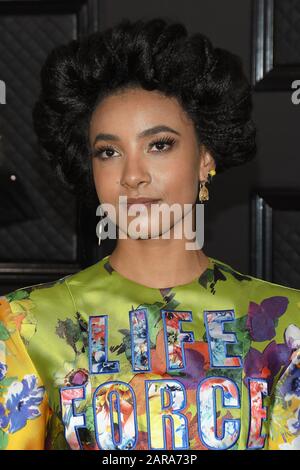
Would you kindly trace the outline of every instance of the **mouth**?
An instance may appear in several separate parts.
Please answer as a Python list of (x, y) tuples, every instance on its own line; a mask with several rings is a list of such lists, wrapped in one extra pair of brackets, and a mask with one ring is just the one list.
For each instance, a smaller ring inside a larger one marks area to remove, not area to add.
[(127, 207), (131, 207), (131, 206), (136, 204), (138, 205), (151, 206), (151, 204), (156, 204), (161, 200), (159, 199), (150, 199), (142, 198), (140, 199), (135, 199), (137, 200), (132, 199), (128, 199), (127, 203)]
[(138, 205), (139, 205), (143, 207), (150, 207), (151, 205), (155, 205), (159, 203), (160, 201), (160, 199), (142, 199), (138, 200), (134, 200), (136, 201), (129, 200), (125, 206), (128, 210), (131, 206)]

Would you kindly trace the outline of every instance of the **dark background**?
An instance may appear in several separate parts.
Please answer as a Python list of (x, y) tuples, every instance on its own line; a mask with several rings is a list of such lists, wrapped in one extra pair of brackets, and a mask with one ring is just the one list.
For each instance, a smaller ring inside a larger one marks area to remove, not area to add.
[(300, 198), (299, 177), (300, 173), (299, 144), (300, 107), (291, 102), (293, 80), (300, 80), (300, 0), (174, 0), (170, 1), (156, 0), (149, 2), (136, 0), (0, 1), (0, 79), (6, 82), (6, 104), (0, 106), (0, 230), (0, 295), (18, 287), (53, 280), (88, 266), (112, 251), (114, 243), (107, 241), (98, 250), (95, 227), (98, 220), (93, 212), (82, 205), (60, 185), (46, 162), (40, 159), (31, 120), (31, 110), (38, 93), (40, 68), (48, 53), (54, 46), (97, 30), (102, 30), (115, 24), (125, 17), (135, 20), (141, 18), (148, 19), (159, 16), (184, 23), (190, 32), (202, 32), (210, 38), (215, 46), (228, 49), (242, 58), (246, 73), (253, 88), (253, 117), (258, 129), (257, 141), (258, 147), (257, 157), (250, 163), (215, 176), (210, 188), (210, 199), (205, 208), (205, 237), (204, 250), (206, 254), (229, 264), (239, 271), (292, 287), (300, 288)]

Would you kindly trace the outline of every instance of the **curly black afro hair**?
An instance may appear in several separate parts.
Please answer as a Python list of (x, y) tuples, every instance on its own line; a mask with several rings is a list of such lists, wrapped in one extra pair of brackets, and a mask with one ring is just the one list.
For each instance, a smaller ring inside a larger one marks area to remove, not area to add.
[(210, 151), (215, 160), (217, 173), (246, 162), (254, 157), (256, 151), (255, 126), (251, 118), (252, 104), (251, 88), (244, 73), (241, 58), (221, 48), (214, 48), (209, 39), (201, 33), (188, 35), (185, 25), (158, 18), (149, 21), (139, 20), (135, 22), (125, 19), (115, 26), (102, 32), (97, 32), (57, 47), (50, 52), (41, 70), (41, 91), (33, 110), (33, 122), (41, 152), (49, 161), (68, 188), (87, 200), (95, 196), (88, 138), (89, 122), (93, 111), (102, 98), (119, 89), (136, 86), (149, 90), (158, 90), (168, 96), (176, 97), (193, 122), (198, 141)]

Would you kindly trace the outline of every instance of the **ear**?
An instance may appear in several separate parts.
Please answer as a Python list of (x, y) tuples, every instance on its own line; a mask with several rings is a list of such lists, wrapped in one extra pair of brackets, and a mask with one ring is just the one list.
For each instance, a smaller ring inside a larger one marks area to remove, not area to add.
[(202, 145), (201, 148), (200, 152), (199, 165), (199, 180), (201, 181), (205, 181), (207, 180), (209, 171), (216, 168), (216, 166), (215, 161), (211, 154), (206, 148), (206, 147)]

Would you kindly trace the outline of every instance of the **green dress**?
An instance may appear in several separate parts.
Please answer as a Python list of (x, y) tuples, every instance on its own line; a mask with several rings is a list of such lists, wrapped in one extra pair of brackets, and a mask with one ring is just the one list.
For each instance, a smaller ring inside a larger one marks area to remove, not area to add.
[(300, 449), (300, 291), (243, 274), (222, 262), (210, 257), (208, 268), (191, 282), (171, 288), (152, 288), (130, 280), (113, 269), (107, 257), (76, 273), (49, 283), (38, 284), (18, 289), (0, 298), (0, 449), (72, 449), (76, 450), (139, 449), (207, 450), (214, 449)]

